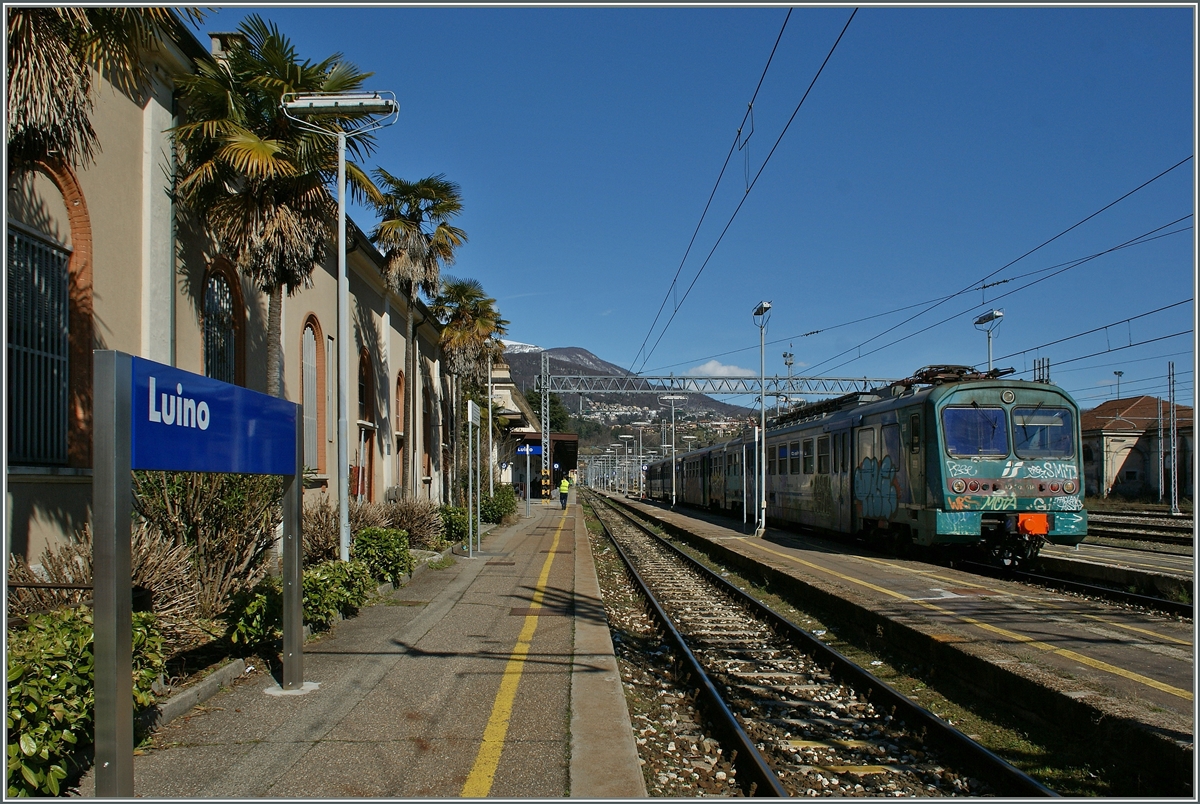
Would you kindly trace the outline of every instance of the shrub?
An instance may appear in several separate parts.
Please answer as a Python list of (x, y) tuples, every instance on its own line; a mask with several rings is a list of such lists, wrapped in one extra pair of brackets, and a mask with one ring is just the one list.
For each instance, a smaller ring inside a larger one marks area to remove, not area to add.
[[(7, 796), (60, 795), (60, 783), (67, 777), (72, 753), (92, 742), (95, 693), (94, 689), (93, 614), (86, 608), (68, 608), (31, 616), (28, 627), (8, 631), (7, 658)], [(147, 707), (155, 703), (151, 687), (163, 670), (162, 638), (150, 613), (133, 614), (133, 707)]]
[[(197, 613), (197, 592), (190, 546), (173, 544), (144, 521), (133, 527), (131, 549), (131, 578), (133, 587), (142, 587), (151, 593), (158, 627), (164, 638), (165, 651), (169, 654), (192, 647), (202, 639), (200, 629), (193, 623)], [(78, 532), (76, 541), (46, 549), (41, 555), (41, 571), (37, 572), (21, 557), (9, 554), (9, 583), (43, 582), (86, 585), (92, 583), (92, 536), (89, 526)], [(88, 590), (12, 588), (8, 598), (9, 616), (25, 616), (32, 613), (79, 605), (92, 593)]]
[(441, 506), (440, 513), (444, 528), (445, 538), (452, 543), (465, 543), (468, 536), (468, 509), (451, 506)]
[(303, 573), (304, 619), (314, 630), (324, 630), (336, 623), (338, 616), (347, 617), (353, 616), (372, 594), (376, 587), (369, 568), (362, 561), (331, 561), (315, 566)]
[(378, 503), (365, 502), (359, 503), (351, 496), (348, 506), (348, 516), (351, 535), (357, 533), (364, 529), (388, 527), (384, 506)]
[(386, 528), (367, 528), (355, 534), (352, 547), (353, 557), (367, 565), (372, 575), (377, 581), (390, 583), (394, 586), (399, 586), (401, 577), (410, 573), (415, 562), (409, 550), (407, 534), (402, 530)]
[(339, 512), (333, 505), (329, 497), (323, 496), (304, 506), (302, 517), (302, 548), (304, 565), (308, 566), (339, 558), (340, 544), (340, 535)]
[(496, 487), (493, 495), (483, 498), (480, 504), (481, 517), (484, 522), (497, 524), (503, 521), (504, 517), (516, 513), (517, 509), (516, 495), (512, 487), (506, 484), (502, 484)]
[[(353, 616), (369, 598), (376, 586), (366, 564), (360, 561), (343, 562), (336, 560), (322, 563), (305, 570), (302, 575), (303, 621), (315, 630), (323, 630), (332, 626), (339, 617)], [(227, 626), (226, 637), (245, 652), (272, 648), (274, 642), (282, 638), (282, 585), (280, 579), (267, 576), (251, 589), (234, 594), (223, 616)]]
[(199, 609), (201, 617), (214, 617), (219, 615), (229, 597), (240, 590), (251, 588), (268, 570), (268, 560), (276, 543), (275, 528), (282, 520), (282, 479), (276, 476), (134, 471), (134, 509), (173, 545), (190, 545), (193, 549)]
[(446, 544), (445, 526), (437, 504), (429, 500), (401, 499), (388, 502), (382, 506), (385, 517), (385, 527), (402, 530), (408, 534), (410, 548), (441, 550)]
[(238, 591), (231, 598), (223, 616), (227, 626), (226, 637), (235, 647), (236, 652), (238, 645), (245, 652), (251, 652), (262, 646), (269, 645), (282, 636), (282, 588), (280, 579), (268, 576), (262, 579), (252, 588)]

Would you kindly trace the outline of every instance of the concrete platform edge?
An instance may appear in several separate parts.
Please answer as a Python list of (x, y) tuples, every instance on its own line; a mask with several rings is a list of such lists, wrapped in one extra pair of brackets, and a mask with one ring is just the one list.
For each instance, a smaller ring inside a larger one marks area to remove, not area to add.
[(580, 612), (599, 612), (602, 616), (604, 609), (581, 506), (575, 505), (575, 629), (571, 682), (571, 736), (569, 770), (571, 798), (603, 799), (612, 798), (646, 798), (647, 794), (614, 650), (606, 621), (580, 616)]

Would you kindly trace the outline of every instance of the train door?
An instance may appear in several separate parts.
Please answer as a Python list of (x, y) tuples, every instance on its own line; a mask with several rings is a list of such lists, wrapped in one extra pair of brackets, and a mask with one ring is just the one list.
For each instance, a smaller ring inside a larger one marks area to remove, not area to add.
[(919, 409), (908, 410), (907, 445), (908, 480), (911, 491), (911, 503), (917, 506), (924, 506), (926, 502), (925, 470), (924, 466), (922, 418)]
[(848, 533), (852, 528), (852, 499), (850, 482), (851, 474), (851, 429), (831, 432), (831, 469), (830, 481), (831, 528), (839, 532)]
[(864, 498), (871, 486), (870, 478), (861, 476), (864, 471), (864, 463), (871, 470), (876, 466), (877, 448), (876, 428), (870, 426), (856, 427), (852, 443), (853, 453), (851, 460), (852, 470), (850, 482), (852, 492), (851, 531), (858, 532), (875, 525), (875, 520), (865, 524), (862, 516)]

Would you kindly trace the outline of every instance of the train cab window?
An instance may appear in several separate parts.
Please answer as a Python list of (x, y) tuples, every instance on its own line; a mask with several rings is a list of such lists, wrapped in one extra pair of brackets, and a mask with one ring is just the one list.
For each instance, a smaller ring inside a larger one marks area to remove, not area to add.
[(864, 427), (857, 430), (857, 457), (860, 462), (866, 458), (875, 458), (875, 432), (873, 428), (869, 427)]
[(814, 474), (814, 443), (813, 439), (806, 439), (803, 443), (803, 473), (809, 475)]
[(1008, 456), (1007, 417), (1003, 408), (982, 406), (976, 404), (969, 407), (946, 407), (942, 413), (943, 427), (947, 450), (952, 457), (1004, 457)]
[(829, 436), (822, 436), (817, 439), (817, 474), (830, 474), (830, 441)]
[(771, 475), (776, 474), (776, 451), (772, 449), (767, 450), (768, 460), (768, 466), (767, 473)]
[(831, 456), (832, 462), (832, 472), (836, 474), (840, 471), (839, 466), (839, 453), (838, 455), (841, 435), (835, 433), (832, 437), (832, 452)]
[(1015, 454), (1020, 459), (1070, 458), (1074, 456), (1073, 438), (1074, 429), (1071, 411), (1063, 408), (1017, 407), (1012, 410)]
[(910, 452), (914, 454), (919, 453), (921, 441), (920, 422), (920, 418), (919, 414), (912, 414), (910, 417)]
[(841, 449), (840, 453), (841, 457), (841, 472), (848, 472), (850, 468), (849, 459), (849, 451), (848, 447), (849, 437), (849, 433), (842, 433), (841, 444)]
[(790, 474), (799, 474), (800, 468), (799, 442), (795, 441), (790, 443)]

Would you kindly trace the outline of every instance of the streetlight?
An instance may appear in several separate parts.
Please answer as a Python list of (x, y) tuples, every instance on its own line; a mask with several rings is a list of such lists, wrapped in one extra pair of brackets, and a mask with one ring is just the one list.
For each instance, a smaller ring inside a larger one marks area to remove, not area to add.
[(628, 495), (629, 489), (629, 447), (634, 436), (630, 434), (623, 434), (618, 436), (624, 444), (625, 448), (624, 483), (625, 494)]
[[(339, 507), (340, 555), (342, 561), (349, 561), (350, 536), (348, 503), (349, 481), (348, 456), (348, 408), (349, 318), (348, 281), (346, 257), (345, 171), (347, 138), (362, 135), (393, 123), (398, 119), (399, 107), (393, 92), (356, 92), (352, 93), (286, 93), (281, 100), (283, 113), (309, 131), (336, 137), (338, 158), (337, 190), (338, 204), (338, 264), (337, 287), (338, 349), (337, 373), (338, 393), (338, 462), (337, 476)], [(347, 131), (340, 123), (328, 128), (309, 123), (303, 117), (335, 115), (341, 124), (349, 118), (365, 116), (386, 115), (383, 119), (371, 119), (359, 128)]]
[(762, 447), (759, 451), (760, 457), (761, 471), (759, 488), (760, 508), (759, 527), (754, 536), (759, 537), (765, 536), (766, 522), (766, 468), (765, 453), (766, 431), (765, 423), (766, 419), (765, 404), (765, 328), (768, 320), (771, 303), (763, 300), (754, 310), (752, 315), (756, 325), (760, 330), (760, 401), (761, 415)]
[(1002, 323), (1004, 314), (1002, 310), (996, 309), (992, 309), (978, 317), (974, 322), (974, 326), (987, 334), (988, 362), (988, 371), (992, 372), (992, 331)]
[(1123, 375), (1124, 371), (1117, 370), (1113, 372), (1117, 379), (1117, 390), (1116, 399), (1119, 400), (1120, 398), (1120, 379)]
[(660, 403), (665, 402), (669, 403), (671, 411), (671, 450), (672, 472), (672, 508), (676, 503), (676, 468), (675, 464), (676, 446), (675, 411), (675, 402), (680, 401), (687, 401), (688, 397), (684, 395), (665, 395), (659, 397)]
[(644, 480), (642, 471), (640, 467), (644, 461), (643, 454), (644, 452), (642, 439), (643, 427), (651, 426), (651, 422), (645, 421), (635, 421), (630, 423), (638, 429), (638, 439), (639, 443), (638, 454), (638, 466), (639, 488), (640, 496), (644, 497)]

